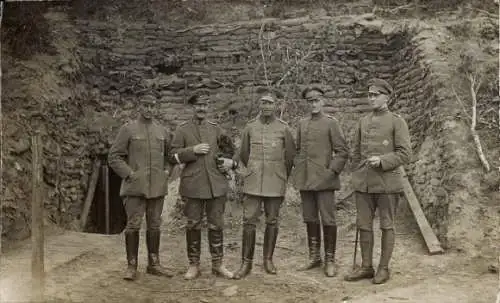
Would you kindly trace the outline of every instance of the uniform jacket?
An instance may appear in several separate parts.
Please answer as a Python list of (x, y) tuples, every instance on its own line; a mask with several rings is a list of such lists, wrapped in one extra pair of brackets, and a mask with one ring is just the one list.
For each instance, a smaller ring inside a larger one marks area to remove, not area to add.
[(292, 184), (299, 190), (310, 190), (314, 191), (329, 190), (336, 190), (340, 189), (340, 182), (339, 175), (344, 167), (349, 155), (347, 144), (337, 119), (321, 113), (317, 114), (308, 116), (300, 121), (297, 131), (297, 152), (291, 177)]
[(291, 171), (296, 150), (294, 140), (290, 129), (286, 122), (274, 117), (268, 121), (264, 122), (264, 118), (258, 117), (249, 122), (242, 133), (239, 159), (246, 166), (242, 169), (243, 185), (243, 193), (260, 196), (269, 197), (281, 197), (285, 195), (288, 177)]
[[(408, 163), (411, 156), (411, 148), (408, 127), (404, 119), (400, 116), (389, 111), (379, 113), (375, 112), (361, 118), (358, 124), (353, 143), (353, 161), (352, 186), (355, 191), (371, 193), (399, 193), (403, 191), (402, 177), (399, 167), (404, 164)], [(371, 168), (367, 166), (366, 161), (370, 156), (380, 156), (381, 160), (381, 166), (376, 168)]]
[[(218, 170), (216, 160), (217, 155), (222, 152), (219, 146), (224, 137), (224, 131), (215, 123), (205, 119), (200, 124), (195, 118), (178, 126), (175, 132), (171, 145), (172, 149), (170, 153), (172, 164), (178, 159), (182, 163), (186, 164), (181, 174), (181, 178), (179, 190), (180, 195), (187, 198), (210, 199), (222, 196), (227, 194), (229, 186), (226, 177)], [(207, 143), (211, 146), (209, 153), (205, 155), (196, 155), (193, 150), (194, 146), (201, 143)], [(234, 144), (232, 148), (232, 153), (227, 150), (224, 151), (224, 156), (231, 157), (234, 155)], [(177, 159), (174, 155), (177, 154)]]
[(120, 191), (120, 196), (139, 196), (147, 198), (154, 198), (164, 196), (168, 193), (168, 171), (170, 167), (168, 160), (168, 152), (170, 144), (170, 133), (162, 126), (153, 121), (146, 122), (140, 118), (122, 126), (109, 151), (108, 158), (109, 165), (122, 179)]

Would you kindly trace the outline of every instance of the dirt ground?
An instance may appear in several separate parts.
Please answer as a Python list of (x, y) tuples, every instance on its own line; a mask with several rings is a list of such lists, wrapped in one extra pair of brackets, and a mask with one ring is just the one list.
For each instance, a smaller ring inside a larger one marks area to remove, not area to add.
[[(133, 283), (124, 281), (121, 277), (125, 264), (125, 249), (122, 235), (105, 236), (101, 235), (47, 231), (46, 257), (47, 277), (46, 297), (48, 302), (169, 302), (173, 303), (198, 302), (358, 302), (458, 302), (471, 303), (494, 302), (498, 289), (498, 276), (488, 272), (488, 266), (498, 262), (492, 257), (472, 257), (460, 251), (447, 251), (444, 255), (428, 256), (425, 244), (411, 215), (402, 200), (397, 227), (397, 241), (392, 264), (392, 279), (386, 285), (373, 285), (368, 281), (353, 283), (344, 282), (342, 278), (352, 267), (355, 232), (354, 220), (355, 214), (352, 200), (346, 200), (346, 207), (339, 210), (339, 237), (337, 255), (339, 274), (334, 278), (325, 278), (321, 271), (299, 272), (295, 270), (306, 260), (306, 236), (296, 192), (290, 190), (282, 211), (282, 222), (275, 255), (275, 261), (279, 271), (277, 276), (270, 276), (264, 273), (261, 266), (263, 226), (260, 226), (257, 241), (255, 264), (252, 274), (243, 280), (226, 280), (213, 277), (210, 273), (210, 263), (206, 235), (203, 235), (202, 276), (194, 281), (184, 281), (182, 277), (187, 267), (187, 261), (184, 234), (179, 222), (172, 218), (175, 195), (175, 183), (166, 204), (161, 249), (163, 264), (175, 270), (178, 274), (172, 279), (154, 277), (145, 274), (146, 258), (144, 234), (141, 239), (139, 280)], [(1, 259), (2, 271), (1, 280), (2, 302), (26, 301), (29, 296), (29, 276), (31, 249), (28, 240), (6, 248), (6, 252)], [(240, 261), (241, 209), (235, 201), (227, 204), (225, 239), (226, 264), (230, 270), (237, 270)], [(498, 140), (484, 140), (487, 149), (493, 155), (498, 155)], [(475, 198), (471, 204), (495, 204), (497, 192), (491, 191), (492, 199)], [(471, 221), (465, 226), (458, 224), (460, 231), (472, 230), (476, 223)], [(376, 241), (374, 261), (377, 265), (380, 241)], [(486, 209), (498, 209), (492, 205)], [(376, 240), (381, 238), (377, 230)]]
[[(300, 209), (295, 191), (289, 190), (286, 204), (282, 207), (282, 222), (275, 257), (279, 272), (277, 276), (268, 276), (261, 268), (263, 225), (259, 229), (254, 270), (246, 279), (236, 281), (217, 278), (211, 275), (209, 254), (205, 234), (202, 243), (202, 276), (195, 281), (186, 281), (182, 278), (187, 266), (184, 234), (179, 227), (180, 221), (173, 221), (169, 215), (173, 209), (175, 196), (166, 199), (161, 249), (162, 263), (175, 271), (176, 277), (168, 279), (145, 274), (146, 256), (143, 233), (140, 250), (139, 279), (135, 282), (126, 282), (121, 277), (126, 264), (123, 235), (111, 236), (75, 233), (49, 236), (46, 247), (46, 263), (60, 263), (47, 270), (46, 291), (47, 302), (168, 302), (172, 303), (205, 302), (432, 302), (468, 302), (472, 303), (493, 302), (496, 295), (498, 276), (488, 272), (488, 265), (495, 260), (472, 258), (456, 252), (430, 256), (414, 221), (409, 214), (404, 200), (400, 203), (397, 227), (397, 241), (392, 264), (392, 279), (386, 285), (374, 285), (367, 281), (352, 283), (344, 282), (342, 278), (352, 267), (355, 232), (353, 203), (348, 199), (345, 206), (339, 209), (339, 237), (337, 259), (339, 274), (334, 278), (326, 278), (320, 269), (304, 272), (295, 270), (307, 259), (305, 229), (299, 214)], [(234, 202), (227, 204), (225, 239), (225, 263), (232, 270), (237, 270), (240, 260), (241, 207)], [(22, 270), (15, 263), (16, 257), (24, 253), (29, 257), (30, 247), (26, 246), (4, 255), (2, 262), (7, 275)], [(21, 299), (30, 292), (26, 290), (13, 292), (9, 293), (3, 299)], [(376, 241), (374, 261), (376, 266), (378, 258), (379, 241)], [(376, 240), (381, 237), (376, 223)], [(29, 258), (22, 261), (25, 267), (29, 265)], [(4, 293), (7, 286), (4, 279)]]

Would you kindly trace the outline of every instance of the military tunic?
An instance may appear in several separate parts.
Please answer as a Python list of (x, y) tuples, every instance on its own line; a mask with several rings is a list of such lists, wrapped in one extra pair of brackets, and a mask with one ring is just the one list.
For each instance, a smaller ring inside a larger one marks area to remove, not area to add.
[(298, 190), (316, 191), (327, 190), (336, 190), (340, 189), (340, 185), (339, 174), (343, 169), (348, 158), (348, 148), (342, 131), (337, 120), (334, 118), (320, 113), (301, 120), (297, 132), (297, 155), (294, 162), (294, 168), (291, 177), (292, 182)]
[[(216, 123), (206, 120), (199, 121), (195, 118), (180, 125), (175, 132), (171, 145), (172, 149), (170, 153), (172, 162), (184, 163), (185, 165), (180, 177), (179, 193), (186, 201), (184, 212), (188, 220), (188, 228), (200, 228), (204, 211), (206, 211), (209, 228), (213, 229), (222, 230), (224, 223), (223, 218), (226, 200), (226, 195), (229, 188), (228, 181), (224, 175), (217, 167), (216, 158), (220, 152), (219, 143), (224, 132)], [(205, 155), (196, 155), (192, 147), (201, 143), (208, 143), (210, 147), (209, 153)], [(227, 155), (228, 150), (224, 151)]]
[[(374, 112), (360, 119), (353, 142), (353, 160), (352, 185), (356, 193), (356, 200), (358, 216), (358, 225), (361, 230), (372, 230), (372, 224), (376, 208), (380, 208), (381, 229), (392, 229), (395, 212), (399, 195), (403, 190), (402, 176), (399, 167), (409, 162), (411, 155), (411, 147), (408, 126), (402, 117), (386, 110), (381, 112)], [(367, 159), (373, 156), (378, 156), (382, 159), (380, 167), (372, 168), (367, 165)]]
[(320, 223), (319, 212), (323, 225), (330, 226), (336, 225), (336, 218), (335, 195), (334, 191), (340, 189), (340, 184), (339, 175), (343, 169), (348, 158), (348, 148), (342, 131), (337, 120), (322, 113), (317, 113), (305, 118), (300, 121), (297, 131), (297, 155), (294, 162), (294, 168), (292, 172), (291, 178), (294, 185), (300, 192), (302, 203), (304, 222)]
[(170, 135), (165, 128), (153, 121), (149, 122), (140, 118), (121, 127), (117, 136), (109, 151), (108, 158), (109, 165), (122, 179), (120, 195), (124, 200), (125, 209), (127, 214), (127, 230), (139, 230), (143, 216), (147, 212), (147, 229), (159, 229), (161, 222), (161, 215), (164, 197), (168, 192), (168, 171), (170, 167), (168, 160), (168, 152), (170, 145)]
[[(173, 161), (176, 161), (175, 154), (178, 154), (178, 160), (185, 165), (181, 175), (181, 181), (179, 191), (180, 195), (184, 197), (203, 199), (209, 199), (226, 195), (229, 187), (227, 180), (217, 167), (216, 161), (216, 157), (219, 152), (218, 143), (224, 131), (215, 123), (210, 121), (204, 120), (200, 124), (194, 119), (181, 124), (176, 130), (171, 144), (172, 148), (170, 153)], [(196, 155), (192, 147), (201, 143), (208, 143), (210, 147), (209, 153), (205, 155)]]
[(293, 165), (293, 159), (295, 155), (295, 144), (289, 126), (282, 120), (274, 118), (267, 122), (263, 122), (263, 119), (258, 118), (249, 122), (242, 134), (241, 146), (239, 156), (240, 161), (246, 166), (243, 170), (243, 180), (244, 178), (243, 192), (247, 194), (266, 197), (282, 197), (285, 195), (287, 180)]
[(243, 203), (244, 213), (243, 218), (244, 224), (255, 225), (258, 223), (261, 212), (261, 201), (264, 205), (267, 224), (276, 224), (278, 221), (280, 207), (286, 191), (287, 181), (291, 171), (295, 154), (295, 144), (289, 127), (285, 121), (272, 117), (267, 120), (260, 116), (255, 119), (250, 121), (244, 130), (242, 135), (239, 159), (244, 165), (242, 169), (243, 187), (242, 191), (245, 195), (243, 199)]

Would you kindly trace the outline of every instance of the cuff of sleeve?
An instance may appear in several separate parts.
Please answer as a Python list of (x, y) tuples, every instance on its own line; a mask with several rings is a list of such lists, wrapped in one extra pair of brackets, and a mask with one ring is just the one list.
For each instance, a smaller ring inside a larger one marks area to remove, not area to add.
[(188, 147), (188, 148), (178, 151), (177, 154), (180, 161), (180, 162), (185, 163), (186, 163), (198, 160), (198, 155), (194, 153), (194, 151), (192, 147)]
[(126, 176), (122, 179), (127, 180), (128, 180), (133, 173), (133, 172), (131, 169), (127, 175), (126, 173)]
[(391, 169), (391, 167), (387, 167), (391, 165), (388, 165), (389, 163), (383, 159), (381, 159), (379, 166), (382, 171), (386, 171)]
[(178, 164), (182, 164), (182, 162), (181, 162), (177, 153), (175, 153), (174, 156), (175, 159)]

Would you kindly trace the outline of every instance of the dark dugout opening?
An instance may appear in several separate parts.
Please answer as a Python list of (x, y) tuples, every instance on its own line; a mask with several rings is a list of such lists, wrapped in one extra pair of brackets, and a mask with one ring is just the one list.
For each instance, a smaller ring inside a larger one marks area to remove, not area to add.
[[(122, 199), (119, 194), (120, 191), (121, 179), (107, 164), (107, 155), (101, 157), (101, 165), (94, 195), (89, 215), (89, 221), (87, 225), (86, 232), (105, 234), (120, 234), (124, 229), (127, 222), (126, 215)], [(108, 195), (109, 211), (106, 210), (106, 188), (105, 175), (108, 174)], [(109, 233), (107, 230), (107, 220), (109, 220)]]

